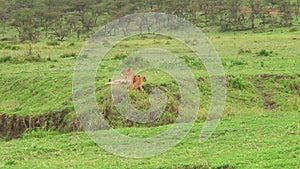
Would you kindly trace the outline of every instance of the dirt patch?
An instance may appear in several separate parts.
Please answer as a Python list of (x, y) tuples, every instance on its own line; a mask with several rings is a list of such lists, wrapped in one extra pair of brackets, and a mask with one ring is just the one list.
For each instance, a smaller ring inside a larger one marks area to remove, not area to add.
[(256, 87), (261, 94), (262, 94), (264, 103), (264, 107), (266, 110), (270, 110), (270, 111), (275, 109), (276, 107), (276, 106), (275, 102), (271, 101), (270, 100), (271, 95), (266, 93), (263, 88), (264, 87), (258, 86), (256, 86)]
[(268, 79), (273, 78), (276, 80), (283, 79), (295, 79), (300, 77), (300, 74), (296, 75), (274, 75), (266, 74), (262, 74), (261, 76), (260, 74), (260, 78), (264, 79)]
[(0, 38), (0, 41), (9, 41), (14, 40), (12, 38), (8, 38), (4, 37), (6, 38)]
[(66, 132), (81, 131), (82, 127), (77, 119), (74, 119), (70, 121), (71, 120), (66, 117), (70, 112), (68, 110), (64, 110), (60, 112), (51, 113), (47, 113), (43, 115), (35, 117), (29, 116), (22, 116), (12, 115), (0, 114), (0, 138), (6, 137), (7, 139), (11, 139), (20, 137), (23, 133), (43, 127), (46, 129), (53, 129), (62, 132)]
[[(263, 74), (259, 76), (259, 82), (258, 80), (255, 84), (255, 86), (261, 94), (263, 98), (264, 104), (264, 108), (267, 110), (273, 110), (277, 108), (277, 106), (275, 102), (273, 101), (271, 101), (272, 94), (266, 92), (262, 86), (261, 85), (262, 81), (264, 81), (270, 79), (274, 79), (275, 82), (281, 83), (282, 80), (286, 79), (291, 81), (299, 78), (300, 76), (300, 74), (292, 75), (275, 75), (267, 74)], [(292, 85), (291, 87), (292, 89), (290, 90), (298, 90), (298, 85)]]

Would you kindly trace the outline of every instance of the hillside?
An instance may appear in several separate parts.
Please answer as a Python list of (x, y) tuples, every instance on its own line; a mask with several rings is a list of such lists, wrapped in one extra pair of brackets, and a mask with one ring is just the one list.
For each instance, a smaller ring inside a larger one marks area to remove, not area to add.
[[(299, 110), (300, 101), (299, 96), (300, 91), (299, 82), (299, 43), (299, 31), (291, 32), (287, 29), (277, 29), (276, 31), (265, 33), (237, 32), (228, 32), (224, 33), (208, 32), (207, 36), (215, 47), (223, 63), (227, 80), (227, 101), (223, 116), (228, 117), (236, 115), (245, 115), (263, 113), (271, 111), (292, 111)], [(9, 60), (2, 59), (0, 77), (4, 85), (1, 89), (1, 101), (0, 112), (10, 115), (15, 114), (16, 118), (2, 117), (4, 125), (11, 126), (20, 117), (19, 121), (29, 115), (36, 118), (34, 124), (27, 123), (25, 128), (32, 126), (41, 127), (47, 120), (51, 127), (52, 121), (60, 121), (53, 126), (62, 131), (78, 130), (78, 123), (75, 119), (72, 98), (72, 81), (73, 71), (77, 55), (82, 47), (82, 42), (62, 42), (54, 46), (42, 42), (32, 45), (32, 51), (40, 51), (38, 60), (34, 60), (35, 56), (26, 56), (30, 44), (3, 45), (2, 51)], [(96, 89), (99, 106), (106, 109), (111, 116), (111, 121), (115, 127), (134, 125), (119, 117), (118, 113), (113, 109), (104, 107), (112, 104), (107, 96), (109, 88), (103, 84), (108, 81), (112, 75), (112, 71), (116, 69), (120, 54), (126, 54), (127, 49), (138, 50), (144, 47), (158, 47), (167, 49), (183, 58), (192, 70), (199, 82), (199, 88), (201, 96), (201, 109), (198, 115), (199, 120), (205, 120), (210, 104), (210, 81), (203, 65), (200, 60), (195, 60), (188, 50), (182, 50), (179, 43), (169, 39), (147, 36), (145, 37), (122, 42), (116, 46), (101, 64), (96, 79)], [(175, 88), (166, 94), (171, 97), (176, 97), (176, 86), (171, 86), (169, 77), (163, 76), (163, 81), (157, 82), (151, 71), (143, 73), (149, 78), (146, 84), (148, 95), (152, 87), (159, 86), (162, 90)], [(169, 103), (165, 112), (171, 113), (153, 123), (154, 125), (171, 123), (176, 115), (178, 102), (174, 101)], [(147, 95), (141, 95), (137, 93), (139, 97), (145, 99), (135, 103), (137, 107), (147, 104)], [(59, 112), (66, 112), (70, 115), (61, 117)], [(15, 129), (22, 128), (23, 124), (16, 124)], [(8, 131), (4, 127), (2, 132)]]

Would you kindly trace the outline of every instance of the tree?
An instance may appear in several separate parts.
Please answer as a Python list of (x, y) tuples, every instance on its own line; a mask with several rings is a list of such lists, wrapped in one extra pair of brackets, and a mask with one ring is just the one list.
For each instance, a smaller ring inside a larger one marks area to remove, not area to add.
[(291, 4), (289, 0), (282, 0), (279, 2), (280, 8), (280, 10), (282, 14), (281, 17), (281, 24), (284, 26), (292, 26), (292, 22), (293, 18), (292, 15)]
[(5, 33), (6, 25), (6, 23), (9, 18), (8, 10), (9, 6), (8, 2), (5, 0), (0, 0), (0, 5), (1, 3), (0, 10), (0, 18), (2, 30), (2, 33)]
[(6, 26), (5, 25), (8, 18), (7, 10), (0, 7), (0, 18), (2, 30), (2, 33), (5, 33)]
[(34, 16), (35, 16), (34, 11), (28, 8), (21, 8), (21, 9), (13, 11), (12, 17), (13, 21), (13, 22), (10, 24), (16, 28), (19, 34), (19, 39), (22, 41), (30, 40), (32, 42), (36, 42), (38, 41), (38, 37), (40, 33), (41, 32), (37, 29), (40, 27), (39, 23)]
[(66, 37), (70, 34), (70, 32), (68, 28), (65, 24), (64, 21), (65, 23), (65, 18), (62, 14), (59, 18), (58, 17), (54, 24), (54, 28), (53, 26), (54, 31), (50, 34), (57, 36), (58, 40), (60, 41), (64, 41)]

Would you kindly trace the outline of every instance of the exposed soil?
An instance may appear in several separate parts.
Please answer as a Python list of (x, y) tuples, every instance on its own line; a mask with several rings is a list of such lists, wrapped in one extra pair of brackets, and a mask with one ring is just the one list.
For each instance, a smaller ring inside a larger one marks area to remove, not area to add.
[(270, 99), (271, 95), (266, 93), (263, 88), (264, 87), (258, 86), (256, 86), (256, 87), (262, 95), (263, 97), (264, 104), (264, 108), (267, 110), (274, 110), (276, 108), (276, 104), (274, 102), (270, 101)]
[[(32, 131), (42, 127), (47, 130), (52, 129), (61, 132), (74, 132), (83, 131), (83, 128), (91, 130), (106, 129), (108, 126), (103, 126), (101, 121), (94, 120), (93, 117), (94, 114), (91, 114), (91, 117), (87, 116), (79, 116), (76, 118), (72, 118), (72, 116), (68, 110), (62, 110), (64, 111), (48, 113), (38, 116), (23, 116), (0, 114), (0, 138), (12, 139), (20, 137), (23, 133)], [(271, 101), (272, 94), (266, 92), (260, 81), (265, 80), (269, 78), (274, 78), (275, 80), (286, 79), (295, 79), (300, 77), (300, 74), (292, 76), (288, 75), (273, 75), (265, 74), (260, 76), (260, 80), (255, 83), (257, 90), (261, 93), (264, 104), (264, 108), (271, 111), (277, 108), (275, 102)], [(129, 120), (121, 119), (119, 114), (115, 112), (113, 104), (109, 95), (99, 104), (104, 104), (103, 113), (105, 119), (110, 121), (112, 126), (125, 126), (130, 127), (135, 124)], [(169, 84), (163, 84), (160, 86), (152, 86), (148, 84), (144, 86), (147, 93), (149, 93), (152, 89), (157, 88), (166, 92), (173, 86)], [(160, 119), (146, 124), (147, 127), (154, 126), (158, 126), (168, 124), (174, 122), (166, 117), (165, 119)], [(172, 116), (176, 117), (178, 113), (178, 102), (172, 102), (167, 105), (166, 110), (172, 114)], [(83, 127), (78, 119), (86, 121), (91, 121), (93, 128), (86, 126)], [(176, 95), (168, 96), (174, 99), (173, 100), (177, 101), (181, 99), (180, 95)], [(205, 81), (205, 79), (199, 78), (198, 81)]]
[[(276, 109), (277, 106), (276, 106), (275, 102), (271, 101), (270, 98), (271, 96), (272, 98), (272, 94), (266, 93), (263, 87), (258, 84), (255, 85), (258, 90), (262, 95), (264, 103), (264, 106), (266, 110), (272, 110)], [(282, 79), (295, 79), (300, 77), (300, 74), (296, 75), (276, 75), (264, 74), (259, 77), (263, 80), (269, 79), (272, 78), (276, 81), (278, 81)]]
[(82, 129), (80, 123), (77, 119), (71, 120), (71, 123), (66, 117), (69, 113), (70, 112), (66, 110), (60, 111), (62, 112), (49, 113), (39, 116), (35, 117), (27, 116), (22, 116), (12, 115), (0, 114), (0, 138), (6, 137), (7, 139), (11, 139), (20, 137), (23, 133), (43, 127), (47, 130), (48, 129), (53, 129), (62, 132), (66, 132), (81, 131)]
[(274, 78), (275, 80), (284, 79), (295, 79), (300, 77), (300, 74), (296, 75), (276, 75), (264, 74), (259, 76), (263, 79), (265, 79)]

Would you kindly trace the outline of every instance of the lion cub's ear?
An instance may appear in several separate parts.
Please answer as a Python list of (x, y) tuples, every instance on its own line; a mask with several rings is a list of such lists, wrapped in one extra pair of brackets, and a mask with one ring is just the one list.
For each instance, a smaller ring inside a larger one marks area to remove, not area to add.
[(139, 81), (140, 77), (140, 75), (134, 75), (133, 82), (134, 84), (134, 82)]

